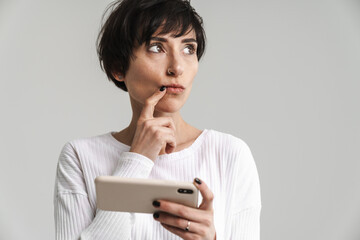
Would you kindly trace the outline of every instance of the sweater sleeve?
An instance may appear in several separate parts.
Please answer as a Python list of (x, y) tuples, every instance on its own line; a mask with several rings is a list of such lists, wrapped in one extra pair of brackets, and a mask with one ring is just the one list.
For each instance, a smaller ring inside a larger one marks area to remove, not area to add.
[(261, 202), (260, 185), (258, 173), (253, 156), (247, 144), (243, 142), (233, 174), (234, 184), (234, 192), (232, 204), (231, 229), (231, 234), (230, 239), (247, 240), (260, 240), (260, 222)]
[(231, 238), (229, 239), (248, 240), (259, 240), (260, 238), (260, 218), (261, 206), (257, 206), (259, 207), (254, 207), (246, 209), (234, 214), (232, 217), (231, 224), (232, 231), (231, 232)]
[[(54, 200), (55, 233), (57, 240), (82, 239), (130, 239), (131, 228), (133, 224), (132, 213), (104, 211), (97, 208), (96, 212), (90, 203), (80, 161), (76, 152), (72, 144), (69, 141), (63, 148), (60, 154), (58, 163), (55, 183)], [(147, 178), (149, 175), (154, 164), (150, 159), (142, 155), (131, 152), (122, 152), (119, 156), (118, 164), (113, 173), (114, 176), (141, 178)]]

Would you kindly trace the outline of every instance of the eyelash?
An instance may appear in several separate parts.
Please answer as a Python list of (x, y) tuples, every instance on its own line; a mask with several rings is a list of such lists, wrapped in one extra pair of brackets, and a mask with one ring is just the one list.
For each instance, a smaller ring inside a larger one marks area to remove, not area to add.
[[(186, 47), (187, 47), (191, 50), (190, 51), (189, 55), (191, 55), (195, 53), (196, 52), (195, 45), (193, 44), (187, 44)], [(150, 50), (150, 48), (154, 46), (157, 46), (161, 48), (161, 51), (163, 51), (163, 45), (161, 43), (157, 42), (153, 43), (151, 43), (148, 48), (149, 52)]]

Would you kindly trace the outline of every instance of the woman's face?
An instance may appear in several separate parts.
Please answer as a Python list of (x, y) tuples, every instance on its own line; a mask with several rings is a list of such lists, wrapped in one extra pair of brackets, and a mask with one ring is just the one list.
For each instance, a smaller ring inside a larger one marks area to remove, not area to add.
[(134, 59), (130, 60), (129, 68), (124, 79), (123, 79), (127, 87), (133, 106), (138, 107), (140, 112), (147, 98), (149, 97), (162, 86), (166, 86), (172, 84), (178, 84), (184, 87), (183, 91), (179, 92), (170, 92), (169, 87), (164, 97), (160, 100), (156, 106), (157, 111), (173, 113), (179, 111), (186, 101), (191, 91), (193, 81), (198, 69), (198, 61), (196, 53), (197, 47), (195, 31), (193, 30), (186, 35), (180, 37), (174, 38), (172, 33), (162, 35), (158, 35), (159, 29), (152, 37), (148, 47), (145, 43), (134, 50)]

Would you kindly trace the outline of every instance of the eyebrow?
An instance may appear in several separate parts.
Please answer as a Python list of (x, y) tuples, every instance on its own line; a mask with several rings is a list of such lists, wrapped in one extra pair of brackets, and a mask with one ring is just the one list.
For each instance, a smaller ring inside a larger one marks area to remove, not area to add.
[[(156, 37), (151, 37), (150, 40), (153, 40), (163, 42), (168, 42), (166, 38)], [(184, 39), (180, 42), (185, 43), (193, 42), (197, 43), (196, 39), (192, 38), (188, 38)]]

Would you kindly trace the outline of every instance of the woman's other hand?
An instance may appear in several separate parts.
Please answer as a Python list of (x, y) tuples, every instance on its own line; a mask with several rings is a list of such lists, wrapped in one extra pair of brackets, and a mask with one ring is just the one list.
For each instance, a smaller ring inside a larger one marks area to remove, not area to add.
[(197, 178), (194, 181), (197, 188), (200, 190), (203, 200), (199, 208), (194, 208), (163, 200), (154, 201), (153, 205), (159, 209), (159, 212), (154, 213), (154, 219), (160, 222), (163, 227), (182, 238), (188, 240), (195, 239), (208, 240), (212, 240), (216, 239), (216, 233), (213, 218), (213, 204), (212, 206), (214, 195), (204, 182)]
[(133, 140), (130, 150), (130, 152), (135, 152), (143, 155), (149, 158), (155, 162), (156, 158), (164, 145), (166, 144), (165, 152), (169, 154), (174, 150), (176, 146), (175, 131), (175, 125), (171, 117), (158, 117), (154, 118), (153, 113), (154, 115), (155, 106), (159, 101), (166, 93), (166, 88), (162, 91), (158, 90), (151, 96), (146, 100), (140, 116), (137, 123), (137, 126)]

